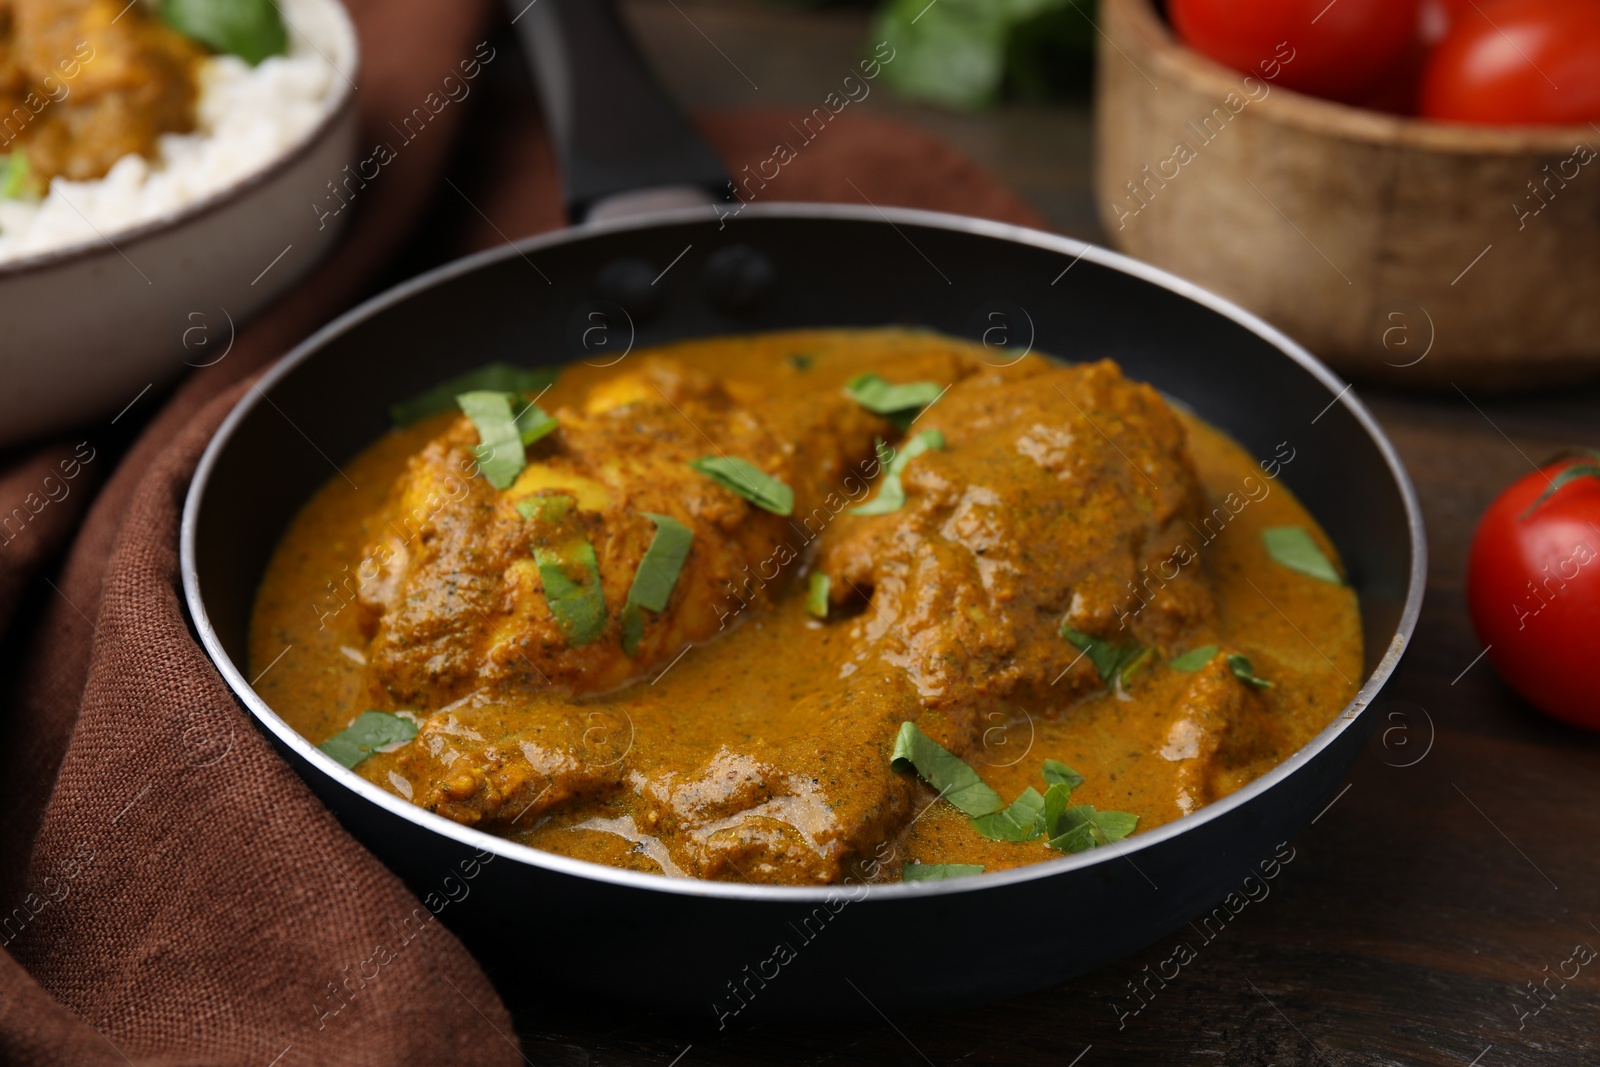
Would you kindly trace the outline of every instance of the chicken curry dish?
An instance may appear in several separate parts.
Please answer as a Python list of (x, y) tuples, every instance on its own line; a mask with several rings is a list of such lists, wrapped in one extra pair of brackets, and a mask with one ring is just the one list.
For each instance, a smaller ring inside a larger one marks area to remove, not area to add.
[(166, 25), (142, 4), (120, 0), (0, 0), (0, 151), (24, 156), (27, 162), (26, 180), (42, 187), (58, 175), (75, 181), (99, 178), (127, 153), (152, 157), (160, 135), (194, 130), (197, 92), (195, 71), (207, 52), (201, 45)]
[(296, 731), (371, 782), (445, 818), (554, 853), (666, 876), (791, 885), (963, 877), (1105, 846), (1191, 813), (1272, 769), (1329, 724), (1355, 694), (1363, 656), (1358, 607), (1330, 541), (1279, 478), (1294, 461), (1293, 441), (1258, 457), (1106, 361), (1067, 366), (1036, 354), (999, 366), (985, 347), (916, 330), (772, 333), (686, 342), (560, 373), (491, 364), (393, 409), (397, 428), (342, 468), (295, 517), (270, 561), (253, 610), (249, 649), (255, 689)]

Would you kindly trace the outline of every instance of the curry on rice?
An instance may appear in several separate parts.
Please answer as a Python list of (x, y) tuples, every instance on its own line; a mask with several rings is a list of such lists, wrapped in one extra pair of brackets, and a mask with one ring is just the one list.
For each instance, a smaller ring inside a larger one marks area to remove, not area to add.
[(688, 342), (632, 356), (616, 368), (568, 367), (543, 396), (537, 374), (500, 368), (444, 388), (443, 410), (387, 435), (347, 465), (301, 510), (280, 542), (257, 597), (249, 643), (256, 690), (300, 733), (374, 783), (444, 817), (556, 853), (671, 876), (781, 884), (956, 876), (1017, 866), (1109, 843), (1184, 816), (1262, 775), (1322, 730), (1354, 694), (1363, 661), (1357, 603), (1327, 538), (1278, 478), (1295, 457), (1291, 441), (1258, 458), (1107, 361), (1069, 366), (1035, 355), (995, 367), (986, 348), (924, 332), (887, 330), (784, 333)]
[(161, 134), (188, 132), (196, 127), (196, 67), (207, 53), (201, 45), (165, 25), (142, 4), (115, 0), (0, 0), (0, 152), (25, 155), (30, 179), (41, 187), (57, 176), (79, 181), (102, 177), (125, 154), (152, 156)]

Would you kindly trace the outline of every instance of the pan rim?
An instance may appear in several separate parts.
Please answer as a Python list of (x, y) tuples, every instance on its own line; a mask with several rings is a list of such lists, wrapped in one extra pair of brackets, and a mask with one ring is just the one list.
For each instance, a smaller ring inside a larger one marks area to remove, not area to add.
[(1415, 631), (1425, 590), (1428, 552), (1421, 507), (1409, 475), (1390, 440), (1348, 383), (1287, 335), (1232, 302), (1164, 270), (1085, 241), (1011, 224), (943, 212), (836, 204), (770, 202), (745, 206), (739, 214), (774, 220), (821, 219), (930, 228), (1018, 243), (1104, 266), (1184, 297), (1248, 329), (1312, 375), (1355, 419), (1376, 446), (1401, 497), (1410, 538), (1411, 566), (1399, 622), (1381, 659), (1343, 710), (1293, 755), (1241, 789), (1186, 816), (1135, 837), (1081, 853), (968, 878), (929, 882), (810, 886), (765, 886), (675, 878), (624, 870), (544, 851), (459, 824), (390, 794), (333, 761), (290, 727), (254, 690), (222, 645), (205, 609), (196, 563), (196, 532), (207, 484), (238, 426), (276, 384), (339, 335), (424, 290), (499, 261), (605, 234), (706, 222), (705, 209), (695, 208), (585, 224), (512, 242), (449, 262), (374, 296), (335, 318), (297, 345), (255, 382), (218, 427), (196, 468), (185, 499), (180, 528), (180, 560), (185, 604), (207, 655), (245, 709), (281, 743), (336, 784), (393, 815), (461, 844), (528, 866), (614, 886), (678, 895), (786, 905), (834, 901), (843, 893), (865, 888), (864, 900), (897, 900), (998, 890), (1132, 856), (1228, 814), (1284, 782), (1355, 725), (1394, 672)]

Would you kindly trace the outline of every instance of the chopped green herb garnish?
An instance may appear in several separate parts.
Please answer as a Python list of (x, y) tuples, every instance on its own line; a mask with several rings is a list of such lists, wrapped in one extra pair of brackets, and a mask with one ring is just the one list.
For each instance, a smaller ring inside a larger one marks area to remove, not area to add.
[(530, 445), (546, 436), (557, 428), (559, 424), (558, 420), (546, 413), (537, 403), (529, 402), (524, 405), (520, 396), (510, 393), (507, 400), (515, 407), (520, 407), (514, 419), (523, 446)]
[(565, 493), (543, 493), (519, 499), (514, 506), (517, 511), (524, 519), (548, 522), (556, 522), (571, 514), (576, 504), (575, 498)]
[(1043, 763), (1043, 777), (1048, 785), (1065, 785), (1069, 791), (1076, 788), (1084, 782), (1085, 777), (1061, 761), (1047, 758)]
[(794, 497), (792, 489), (781, 480), (768, 474), (742, 458), (725, 456), (704, 456), (689, 462), (691, 468), (761, 508), (778, 515), (787, 516), (792, 513)]
[(1043, 795), (1030, 786), (1009, 806), (1003, 806), (999, 794), (983, 782), (970, 766), (929, 738), (911, 722), (903, 722), (896, 740), (891, 761), (896, 770), (909, 766), (971, 820), (975, 832), (994, 841), (1025, 842), (1046, 836), (1052, 848), (1073, 853), (1127, 837), (1137, 826), (1138, 816), (1121, 812), (1099, 812), (1091, 805), (1070, 805), (1072, 791), (1085, 780), (1082, 775), (1058, 760), (1045, 759), (1042, 771), (1048, 786)]
[(494, 488), (502, 490), (511, 486), (526, 464), (526, 457), (519, 427), (511, 407), (512, 395), (503, 392), (477, 391), (462, 394), (456, 398), (457, 404), (473, 423), (479, 433), (480, 443), (473, 449), (481, 473)]
[(1120, 679), (1125, 687), (1141, 671), (1153, 663), (1156, 655), (1155, 648), (1145, 647), (1136, 655), (1124, 665), (1120, 673)]
[(1306, 529), (1296, 526), (1269, 527), (1262, 531), (1262, 540), (1268, 553), (1274, 561), (1287, 568), (1336, 585), (1343, 583), (1333, 565)]
[(1045, 828), (1045, 799), (1034, 787), (1028, 787), (1012, 804), (999, 812), (972, 818), (972, 826), (983, 837), (998, 841), (1021, 842), (1033, 840), (1041, 835)]
[(1205, 645), (1193, 649), (1170, 661), (1169, 666), (1179, 671), (1190, 672), (1198, 671), (1213, 660), (1219, 650), (1217, 645)]
[(939, 864), (907, 863), (902, 866), (902, 881), (939, 881), (981, 874), (985, 869), (982, 865), (970, 864)]
[(464, 393), (482, 391), (538, 394), (551, 385), (560, 374), (560, 367), (521, 368), (501, 363), (491, 363), (460, 375), (407, 400), (391, 406), (389, 410), (391, 422), (397, 427), (406, 427), (428, 417), (448, 410), (456, 405), (456, 397)]
[(892, 459), (884, 460), (889, 447), (879, 442), (878, 454), (880, 462), (885, 466), (885, 474), (876, 496), (866, 503), (850, 509), (850, 514), (867, 516), (891, 513), (903, 507), (907, 498), (900, 478), (911, 460), (929, 450), (944, 450), (945, 438), (938, 429), (924, 431), (906, 440)]
[(689, 552), (693, 539), (693, 531), (674, 517), (652, 513), (642, 513), (657, 526), (652, 540), (638, 566), (621, 615), (623, 652), (630, 656), (634, 655), (642, 638), (644, 621), (641, 608), (656, 612), (664, 610)]
[(902, 430), (907, 429), (916, 416), (943, 393), (946, 387), (930, 381), (894, 384), (871, 372), (855, 376), (845, 387), (845, 393), (867, 410), (889, 418)]
[(786, 359), (789, 365), (797, 371), (802, 372), (809, 371), (814, 360), (814, 356), (807, 354), (795, 353), (787, 356)]
[(9, 199), (19, 199), (31, 188), (31, 170), (26, 156), (18, 150), (9, 155), (0, 156), (0, 200)]
[(812, 571), (808, 580), (807, 612), (817, 619), (826, 619), (829, 612), (829, 598), (831, 586), (831, 580), (827, 574), (819, 571)]
[(913, 769), (921, 778), (940, 792), (941, 796), (971, 818), (1000, 812), (1005, 806), (999, 794), (989, 787), (968, 764), (935, 742), (911, 722), (903, 722), (897, 736), (892, 754), (892, 763), (895, 769)]
[(418, 733), (417, 725), (409, 719), (394, 714), (373, 710), (366, 710), (343, 731), (319, 745), (320, 750), (348, 769), (353, 768), (378, 750), (412, 740)]
[(578, 535), (555, 548), (535, 545), (534, 558), (539, 570), (546, 600), (552, 615), (572, 648), (580, 647), (597, 639), (605, 629), (606, 609), (594, 548), (586, 538)]
[(1259, 677), (1255, 674), (1250, 660), (1242, 654), (1230, 654), (1227, 658), (1227, 664), (1232, 673), (1241, 680), (1251, 685), (1261, 688), (1273, 688), (1273, 683)]
[(1116, 644), (1104, 639), (1072, 629), (1063, 622), (1060, 633), (1072, 644), (1086, 654), (1103, 682), (1110, 685), (1120, 676), (1126, 679), (1143, 664), (1147, 650), (1136, 643)]
[(1138, 817), (1129, 813), (1117, 812), (1099, 812), (1093, 805), (1079, 805), (1065, 809), (1057, 823), (1050, 828), (1051, 835), (1049, 841), (1051, 847), (1063, 852), (1076, 853), (1125, 838), (1136, 828)]
[(281, 14), (272, 0), (161, 0), (160, 17), (173, 29), (220, 52), (237, 55), (254, 67), (268, 57), (286, 54), (287, 35)]
[(1054, 837), (1059, 835), (1065, 811), (1071, 806), (1070, 796), (1075, 786), (1064, 782), (1054, 782), (1047, 789), (1044, 795), (1044, 810), (1043, 814), (1044, 832), (1046, 837)]

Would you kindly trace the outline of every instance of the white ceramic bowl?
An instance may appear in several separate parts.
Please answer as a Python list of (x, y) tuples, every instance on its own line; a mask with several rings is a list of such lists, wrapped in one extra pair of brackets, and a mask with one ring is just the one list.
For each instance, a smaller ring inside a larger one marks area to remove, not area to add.
[(355, 32), (342, 6), (337, 9), (349, 52), (335, 63), (343, 73), (323, 118), (306, 136), (263, 169), (170, 215), (102, 234), (100, 239), (0, 264), (0, 446), (11, 445), (103, 416), (115, 418), (146, 389), (171, 380), (187, 367), (203, 366), (223, 359), (240, 325), (304, 276), (336, 242), (348, 212), (319, 219), (313, 205), (325, 202), (328, 181), (339, 182), (344, 167), (355, 159), (357, 120), (353, 86), (358, 61)]

